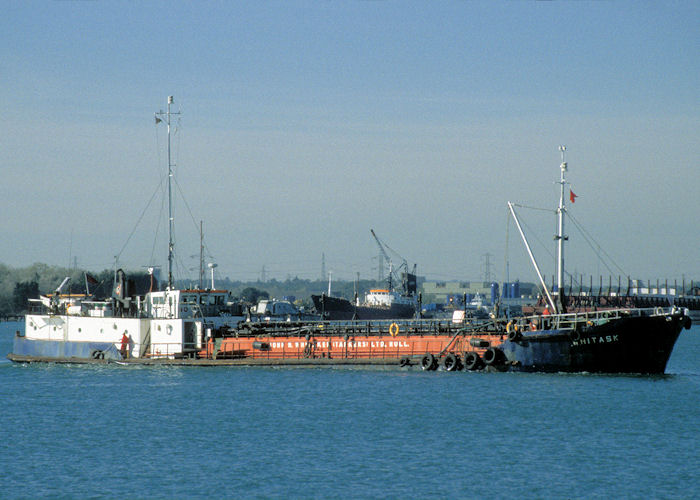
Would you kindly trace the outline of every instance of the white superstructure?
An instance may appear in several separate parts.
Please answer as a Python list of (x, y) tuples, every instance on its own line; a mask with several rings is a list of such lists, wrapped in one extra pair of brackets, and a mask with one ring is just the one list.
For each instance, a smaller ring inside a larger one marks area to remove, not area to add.
[(218, 290), (166, 290), (148, 293), (142, 298), (137, 296), (135, 307), (129, 311), (121, 311), (114, 300), (99, 301), (83, 300), (74, 296), (60, 296), (50, 299), (48, 306), (46, 298), (30, 300), (30, 313), (25, 316), (25, 339), (30, 340), (42, 340), (90, 343), (110, 343), (126, 357), (171, 357), (191, 354), (201, 349), (203, 343), (214, 329), (224, 326), (234, 326), (245, 317), (236, 309), (228, 291)]
[(372, 289), (367, 293), (365, 295), (365, 301), (363, 305), (368, 306), (390, 307), (393, 303), (400, 304), (413, 305), (416, 301), (411, 297), (404, 296), (397, 292), (386, 289)]

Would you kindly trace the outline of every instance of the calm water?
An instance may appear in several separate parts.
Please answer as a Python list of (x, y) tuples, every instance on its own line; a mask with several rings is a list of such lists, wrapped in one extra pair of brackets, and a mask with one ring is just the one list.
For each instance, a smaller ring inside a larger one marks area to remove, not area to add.
[[(161, 498), (233, 497), (256, 498), (417, 498), (431, 495), (460, 498), (509, 497), (546, 498), (698, 498), (700, 491), (700, 326), (696, 325), (680, 337), (664, 377), (539, 374), (489, 374), (350, 369), (153, 368), (112, 366), (18, 365), (0, 360), (0, 497)], [(0, 324), (0, 354), (4, 360), (18, 324)]]

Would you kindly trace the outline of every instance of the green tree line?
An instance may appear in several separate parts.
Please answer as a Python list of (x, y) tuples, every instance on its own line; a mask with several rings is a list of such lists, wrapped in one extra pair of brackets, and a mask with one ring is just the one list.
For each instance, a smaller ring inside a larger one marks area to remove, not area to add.
[[(69, 281), (64, 287), (61, 293), (86, 294), (86, 271), (37, 263), (24, 268), (13, 268), (0, 263), (0, 317), (16, 316), (27, 312), (28, 299), (53, 293), (66, 277), (70, 277)], [(308, 280), (296, 277), (283, 280), (272, 279), (264, 282), (259, 281), (251, 282), (235, 281), (227, 278), (216, 280), (215, 288), (229, 290), (236, 298), (253, 303), (262, 298), (273, 298), (294, 297), (295, 304), (312, 308), (311, 294), (328, 293), (328, 282), (321, 280)], [(357, 292), (360, 296), (371, 288), (382, 287), (386, 285), (372, 280), (361, 280), (357, 282), (340, 280), (332, 283), (332, 295), (352, 299)], [(111, 296), (113, 287), (114, 270), (109, 269), (99, 272), (87, 272), (97, 283), (89, 284), (89, 293), (100, 299)], [(143, 270), (133, 271), (125, 270), (127, 277), (132, 283), (132, 294), (143, 294), (148, 292), (151, 286), (151, 279)], [(176, 280), (175, 285), (181, 288), (197, 288), (190, 280)]]
[[(67, 276), (71, 278), (61, 291), (65, 294), (87, 294), (86, 286), (89, 286), (89, 293), (97, 297), (108, 297), (112, 294), (114, 270), (105, 270), (98, 273), (88, 272), (94, 282), (88, 285), (86, 281), (86, 271), (37, 263), (24, 268), (13, 268), (0, 263), (0, 317), (16, 316), (26, 312), (29, 299), (53, 293)], [(141, 294), (147, 292), (150, 285), (150, 277), (141, 271), (129, 277), (132, 281), (134, 293)]]

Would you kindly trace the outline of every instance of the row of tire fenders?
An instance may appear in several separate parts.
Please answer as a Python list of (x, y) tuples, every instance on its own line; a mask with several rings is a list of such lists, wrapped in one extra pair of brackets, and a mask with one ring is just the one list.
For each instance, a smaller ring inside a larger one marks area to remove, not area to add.
[[(444, 371), (458, 371), (463, 370), (474, 371), (481, 370), (487, 367), (500, 367), (505, 364), (506, 358), (502, 350), (496, 347), (489, 347), (484, 353), (482, 358), (477, 352), (473, 351), (466, 352), (463, 359), (460, 355), (453, 353), (449, 353), (440, 359), (431, 353), (427, 353), (420, 358), (419, 363), (422, 370), (427, 371), (434, 371), (441, 367)], [(413, 362), (411, 357), (405, 357), (400, 360), (400, 367), (412, 366)]]

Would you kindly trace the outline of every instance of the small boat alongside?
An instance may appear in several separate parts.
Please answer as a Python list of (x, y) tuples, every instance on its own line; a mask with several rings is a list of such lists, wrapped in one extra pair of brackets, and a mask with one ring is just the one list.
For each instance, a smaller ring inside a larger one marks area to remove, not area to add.
[(30, 312), (25, 317), (25, 332), (15, 335), (12, 352), (8, 357), (14, 361), (31, 359), (54, 360), (91, 359), (98, 360), (130, 360), (194, 357), (201, 349), (210, 333), (225, 326), (233, 326), (245, 318), (227, 290), (170, 289), (148, 293), (142, 296), (129, 295), (128, 288), (122, 295), (102, 300), (83, 300), (78, 302), (73, 298), (56, 294), (49, 303), (40, 299), (30, 300)]

